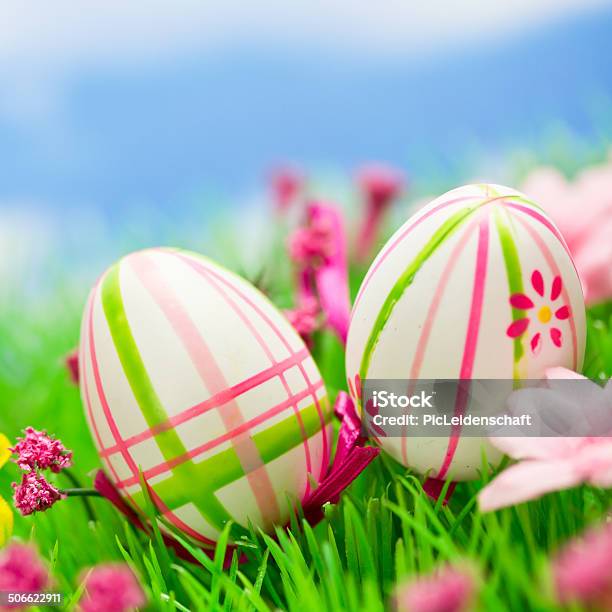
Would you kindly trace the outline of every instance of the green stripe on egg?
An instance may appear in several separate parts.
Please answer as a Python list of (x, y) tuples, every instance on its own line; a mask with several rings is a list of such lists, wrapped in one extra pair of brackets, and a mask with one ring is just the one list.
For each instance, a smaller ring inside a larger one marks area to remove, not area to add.
[[(509, 296), (518, 293), (523, 293), (523, 285), (521, 265), (510, 222), (505, 220), (508, 216), (506, 212), (496, 208), (495, 213), (495, 220), (501, 245), (507, 276), (509, 291)], [(514, 338), (514, 356), (513, 375), (515, 382), (521, 378), (518, 369), (518, 364), (524, 353), (522, 337)], [(523, 317), (524, 313), (519, 309), (511, 307), (512, 321), (515, 321)]]
[[(293, 415), (266, 429), (253, 434), (252, 438), (261, 455), (263, 462), (268, 463), (302, 444), (302, 432), (296, 417)], [(193, 466), (198, 483), (205, 479), (209, 482), (210, 488), (216, 491), (225, 486), (234, 482), (245, 475), (235, 450), (228, 448)], [(192, 491), (177, 487), (173, 477), (152, 486), (155, 492), (160, 495), (171, 510), (178, 508), (192, 499)], [(317, 408), (314, 403), (300, 411), (304, 427), (308, 437), (316, 434), (320, 429), (320, 420)], [(331, 421), (332, 415), (326, 395), (318, 400), (324, 414), (326, 425)], [(137, 493), (133, 496), (138, 503), (145, 502), (142, 493)]]
[(398, 279), (387, 296), (379, 312), (364, 349), (360, 367), (360, 377), (362, 381), (366, 380), (373, 352), (380, 336), (397, 303), (401, 298), (406, 289), (411, 285), (417, 272), (435, 252), (462, 224), (468, 218), (485, 202), (480, 202), (477, 206), (463, 209), (455, 213), (440, 226)]
[[(119, 274), (121, 261), (108, 271), (102, 286), (102, 303), (113, 341), (125, 374), (142, 414), (151, 429), (167, 421), (168, 417), (154, 388), (148, 374), (129, 325), (121, 293)], [(213, 526), (220, 530), (231, 518), (225, 507), (217, 499), (207, 480), (196, 480), (197, 475), (193, 461), (189, 460), (171, 468), (173, 485), (189, 493), (191, 500), (205, 519)], [(155, 434), (155, 441), (165, 460), (170, 461), (184, 455), (188, 452), (174, 428)]]

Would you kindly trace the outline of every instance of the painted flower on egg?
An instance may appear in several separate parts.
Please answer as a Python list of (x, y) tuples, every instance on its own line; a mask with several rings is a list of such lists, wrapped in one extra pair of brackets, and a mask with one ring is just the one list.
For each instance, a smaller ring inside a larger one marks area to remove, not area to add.
[(509, 301), (513, 308), (524, 312), (524, 316), (513, 321), (508, 327), (506, 332), (509, 337), (514, 339), (523, 336), (530, 326), (537, 326), (537, 330), (531, 335), (530, 346), (533, 353), (538, 354), (542, 345), (542, 336), (547, 330), (551, 341), (559, 349), (563, 343), (562, 331), (554, 324), (556, 320), (563, 321), (570, 317), (569, 305), (557, 303), (562, 293), (563, 283), (561, 276), (555, 276), (552, 281), (550, 291), (547, 297), (545, 283), (542, 273), (536, 269), (531, 276), (531, 284), (535, 294), (533, 298), (524, 293), (516, 293), (510, 296)]

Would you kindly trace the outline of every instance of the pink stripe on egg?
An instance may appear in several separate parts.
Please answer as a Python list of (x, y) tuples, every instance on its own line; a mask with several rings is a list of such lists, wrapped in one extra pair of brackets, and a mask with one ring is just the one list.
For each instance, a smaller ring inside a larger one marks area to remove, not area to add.
[[(464, 414), (469, 396), (469, 389), (476, 353), (484, 296), (488, 260), (489, 238), (489, 216), (479, 222), (479, 236), (477, 252), (476, 267), (472, 292), (472, 300), (459, 379), (464, 382), (459, 382), (455, 403), (454, 415), (459, 416)], [(450, 467), (458, 445), (461, 431), (461, 426), (453, 426), (445, 457), (437, 478), (444, 479)]]
[[(438, 283), (429, 309), (419, 337), (409, 377), (411, 381), (418, 379), (429, 340), (430, 334), (438, 312), (439, 306), (453, 271), (464, 248), (478, 226), (478, 222), (474, 221), (466, 229), (453, 249), (443, 270)], [(402, 448), (402, 455), (404, 464), (408, 466), (407, 451), (407, 439), (404, 435), (401, 440)], [(409, 389), (408, 394), (413, 392)]]
[[(93, 306), (95, 299), (92, 299), (88, 324), (89, 332), (90, 355), (95, 385), (102, 408), (104, 414), (115, 443), (133, 475), (138, 476), (138, 468), (125, 445), (110, 409), (102, 383), (96, 352), (95, 345), (93, 325)], [(94, 298), (98, 291), (99, 285), (94, 288)]]
[(390, 244), (388, 248), (381, 252), (380, 256), (375, 262), (364, 279), (354, 303), (351, 315), (355, 312), (357, 306), (371, 279), (386, 259), (413, 229), (414, 229), (433, 214), (451, 205), (461, 202), (478, 199), (480, 198), (475, 195), (470, 195), (457, 198), (442, 203), (423, 214), (416, 219)]
[[(206, 273), (204, 276), (209, 283), (221, 296), (228, 304), (249, 330), (267, 356), (273, 366), (279, 364), (264, 339), (247, 316), (227, 292), (210, 274)], [(308, 474), (312, 474), (312, 465), (309, 442), (307, 434), (300, 411), (296, 402), (294, 402), (293, 408), (301, 433), (305, 456), (306, 468)], [(288, 396), (292, 397), (292, 392), (287, 382), (285, 375), (285, 369), (279, 369), (278, 374), (284, 389)], [(306, 490), (304, 494), (305, 497), (310, 493), (310, 481), (306, 478)], [(191, 264), (188, 259), (176, 254), (184, 263)]]
[(544, 215), (534, 208), (513, 202), (503, 202), (508, 207), (520, 211), (535, 219), (546, 227), (555, 235), (571, 258), (571, 254), (567, 245), (562, 235), (553, 223)]
[(354, 303), (351, 318), (366, 288), (374, 274), (390, 254), (410, 232), (426, 219), (435, 213), (451, 205), (461, 202), (473, 200), (480, 200), (479, 207), (498, 201), (502, 201), (508, 204), (507, 200), (521, 198), (517, 195), (495, 196), (482, 200), (478, 195), (471, 195), (456, 198), (442, 203), (428, 211), (419, 217), (397, 237), (387, 249), (381, 252), (380, 257), (375, 262), (364, 279)]
[[(124, 458), (132, 474), (130, 481), (134, 485), (139, 483), (139, 471), (121, 436), (107, 401), (100, 375), (95, 347), (93, 328), (93, 306), (102, 278), (95, 287), (92, 293), (88, 322), (89, 332), (90, 354), (95, 382), (100, 402), (117, 448)], [(215, 542), (199, 534), (183, 522), (170, 510), (165, 506), (160, 498), (147, 483), (153, 501), (158, 508), (162, 508), (166, 517), (176, 526), (183, 529), (197, 540), (210, 546), (214, 546)], [(121, 481), (109, 458), (106, 461), (114, 477), (116, 487), (120, 486)], [(135, 510), (141, 509), (126, 489), (123, 493), (127, 496)], [(105, 450), (99, 437), (98, 438), (100, 455), (105, 458)], [(99, 435), (94, 425), (97, 437)]]
[[(89, 388), (87, 372), (87, 361), (85, 353), (85, 346), (82, 347), (83, 355), (82, 363), (80, 367), (81, 377), (81, 382), (83, 389), (87, 411), (99, 452), (116, 482), (120, 479), (110, 460), (105, 457), (102, 453), (104, 448), (99, 431), (96, 420), (94, 416)], [(87, 318), (85, 330), (88, 332), (93, 307), (92, 306), (95, 289), (93, 290), (86, 308)]]
[(216, 542), (204, 536), (192, 528), (175, 514), (164, 502), (156, 492), (153, 487), (148, 484), (145, 480), (148, 492), (154, 504), (171, 523), (177, 528), (201, 543), (205, 544), (209, 547), (216, 548)]
[[(179, 425), (220, 406), (273, 378), (309, 356), (307, 348), (299, 352), (273, 366), (254, 375), (237, 384), (226, 389), (193, 406), (178, 414), (171, 417), (166, 421), (132, 436), (124, 440), (126, 447), (130, 447), (153, 437), (165, 431), (175, 428)], [(109, 455), (120, 451), (116, 445), (104, 450), (103, 455)]]
[[(262, 309), (262, 308), (250, 299), (248, 295), (237, 286), (215, 270), (212, 266), (208, 266), (204, 261), (190, 256), (175, 252), (179, 256), (185, 259), (196, 270), (201, 274), (207, 272), (234, 292), (246, 303), (250, 306), (275, 334), (280, 341), (288, 351), (292, 354), (293, 352), (290, 345), (282, 331), (278, 327)], [(328, 469), (329, 457), (330, 449), (326, 425), (320, 402), (316, 394), (316, 389), (306, 371), (301, 360), (297, 365), (306, 382), (319, 416), (323, 446), (323, 453), (321, 469), (319, 478), (321, 481)]]
[[(92, 291), (88, 310), (87, 331), (92, 371), (97, 393), (104, 415), (118, 450), (123, 457), (132, 475), (138, 475), (138, 470), (121, 436), (107, 401), (100, 375), (95, 345), (93, 325), (93, 313), (95, 301), (103, 277), (98, 280)], [(90, 418), (98, 444), (99, 454), (107, 465), (116, 483), (121, 481), (119, 476), (110, 459), (105, 457), (104, 448), (93, 413), (87, 380), (87, 374), (84, 370), (84, 389)], [(132, 496), (126, 490), (125, 494), (135, 510), (139, 510), (139, 506), (135, 502)]]
[[(202, 381), (212, 395), (222, 392), (229, 387), (224, 375), (219, 367), (213, 354), (196, 325), (172, 288), (163, 278), (156, 264), (150, 256), (142, 253), (127, 259), (145, 288), (160, 308), (182, 343)], [(233, 445), (261, 513), (263, 517), (278, 516), (279, 509), (274, 490), (267, 471), (260, 469), (264, 464), (254, 443), (247, 429), (231, 439)], [(218, 408), (218, 412), (227, 430), (237, 430), (245, 423), (236, 399), (232, 399)]]
[[(292, 400), (285, 400), (267, 411), (246, 422), (234, 430), (230, 431), (191, 450), (186, 453), (171, 460), (163, 462), (144, 472), (145, 479), (149, 479), (172, 470), (173, 468), (199, 456), (208, 451), (259, 425), (279, 414), (292, 406)], [(123, 488), (138, 483), (138, 478), (133, 477), (117, 483), (117, 488)], [(310, 390), (308, 388), (302, 392), (295, 395), (295, 400), (300, 401), (310, 395)], [(323, 387), (323, 382), (319, 381), (313, 385), (315, 391)]]

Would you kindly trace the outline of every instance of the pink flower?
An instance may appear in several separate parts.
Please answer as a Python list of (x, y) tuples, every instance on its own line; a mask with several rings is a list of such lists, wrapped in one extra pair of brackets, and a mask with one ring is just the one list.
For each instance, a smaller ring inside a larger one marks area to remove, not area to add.
[(287, 166), (276, 168), (271, 175), (270, 183), (273, 198), (276, 209), (281, 214), (286, 212), (297, 198), (304, 186), (304, 177), (295, 169)]
[(308, 267), (315, 268), (321, 266), (334, 254), (335, 248), (333, 237), (333, 228), (328, 219), (312, 219), (307, 226), (297, 228), (289, 238), (288, 243), (289, 254), (293, 261), (303, 267)]
[(372, 164), (361, 169), (357, 176), (357, 182), (364, 196), (366, 208), (357, 240), (357, 258), (364, 263), (369, 257), (380, 230), (385, 213), (393, 201), (398, 198), (404, 188), (405, 182), (403, 175), (394, 169), (383, 165)]
[(462, 612), (470, 609), (475, 598), (476, 586), (473, 572), (469, 569), (463, 571), (450, 565), (428, 576), (420, 577), (398, 588), (395, 599), (396, 608), (400, 612)]
[(607, 163), (589, 168), (581, 172), (573, 182), (569, 182), (555, 169), (546, 167), (540, 168), (531, 173), (523, 186), (523, 191), (544, 207), (559, 227), (574, 258), (575, 263), (583, 284), (587, 301), (593, 303), (612, 298), (612, 242), (609, 237), (612, 233), (612, 160)]
[(65, 365), (69, 373), (71, 381), (76, 385), (80, 384), (79, 383), (79, 367), (78, 352), (78, 348), (72, 351), (66, 355), (65, 360)]
[(348, 282), (348, 268), (344, 225), (341, 213), (333, 206), (317, 202), (308, 204), (306, 224), (296, 230), (289, 240), (288, 245), (289, 253), (295, 264), (297, 280), (297, 309), (310, 308), (313, 300), (319, 303), (320, 309), (325, 315), (325, 325), (334, 330), (343, 343), (346, 341), (350, 311), (350, 304)]
[(533, 310), (536, 315), (532, 318), (526, 316), (514, 320), (507, 328), (507, 335), (511, 338), (516, 338), (521, 336), (525, 333), (532, 322), (539, 327), (530, 338), (530, 346), (533, 353), (538, 355), (542, 344), (542, 334), (546, 329), (553, 344), (558, 347), (562, 347), (562, 331), (553, 323), (557, 320), (561, 321), (569, 319), (571, 315), (569, 308), (566, 304), (555, 303), (561, 295), (563, 286), (561, 277), (557, 276), (553, 278), (548, 296), (545, 295), (545, 284), (542, 274), (539, 270), (534, 270), (531, 277), (532, 286), (535, 293), (532, 297), (523, 293), (512, 294), (509, 299), (511, 306), (515, 309), (528, 311)]
[(285, 315), (289, 321), (308, 346), (311, 342), (311, 337), (314, 332), (319, 326), (317, 318), (320, 313), (319, 306), (317, 300), (313, 297), (304, 299), (302, 304), (296, 308), (285, 311)]
[(72, 463), (72, 452), (66, 449), (60, 440), (54, 439), (45, 432), (38, 431), (31, 427), (25, 429), (25, 438), (18, 438), (18, 443), (10, 450), (19, 455), (15, 461), (20, 468), (25, 470), (44, 469), (49, 469), (53, 472), (58, 473), (63, 469), (69, 467)]
[(49, 578), (48, 570), (39, 557), (36, 550), (31, 546), (17, 543), (13, 543), (0, 553), (0, 592), (40, 592), (47, 586)]
[(103, 564), (92, 569), (85, 579), (85, 594), (80, 603), (80, 607), (83, 612), (106, 612), (111, 610), (115, 612), (125, 612), (146, 606), (146, 596), (135, 575), (126, 564)]
[[(484, 511), (490, 511), (531, 500), (550, 492), (569, 488), (585, 483), (600, 487), (612, 487), (612, 437), (492, 437), (492, 444), (518, 462), (505, 470), (479, 493), (480, 508)], [(589, 381), (588, 388), (582, 388), (577, 398), (568, 397), (568, 387), (560, 388), (558, 400), (560, 406), (563, 402), (574, 401), (577, 415), (584, 414), (589, 421), (588, 406), (581, 405), (589, 393), (593, 394), (589, 402), (594, 404), (592, 418), (597, 419), (602, 410), (609, 415), (612, 408), (612, 382), (604, 390)], [(587, 380), (579, 375), (563, 368), (554, 368), (547, 371), (548, 380), (561, 377)], [(538, 389), (525, 389), (515, 392), (526, 402), (538, 402)]]
[(562, 603), (577, 601), (597, 606), (604, 610), (612, 609), (612, 549), (612, 524), (605, 524), (586, 533), (582, 538), (572, 541), (561, 550), (552, 561), (552, 572), (557, 596)]
[(44, 511), (48, 509), (65, 496), (42, 476), (33, 471), (23, 473), (21, 484), (13, 483), (14, 493), (14, 502), (17, 509), (25, 516), (35, 512)]

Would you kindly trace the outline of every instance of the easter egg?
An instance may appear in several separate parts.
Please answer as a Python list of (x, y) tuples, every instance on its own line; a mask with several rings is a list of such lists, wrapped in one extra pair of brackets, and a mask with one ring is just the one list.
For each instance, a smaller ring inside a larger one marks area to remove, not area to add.
[(331, 413), (322, 378), (307, 348), (293, 328), (268, 299), (248, 282), (200, 255), (175, 249), (153, 249), (130, 254), (108, 269), (92, 290), (83, 317), (79, 355), (82, 397), (90, 430), (107, 475), (123, 497), (138, 513), (145, 509), (147, 500), (140, 483), (144, 480), (150, 498), (161, 516), (203, 547), (212, 546), (226, 523), (232, 520), (238, 533), (252, 525), (268, 530), (274, 525), (287, 523), (290, 515), (290, 501), (302, 500), (325, 473), (329, 463)]
[[(585, 313), (582, 288), (565, 241), (549, 217), (526, 196), (510, 188), (497, 185), (469, 185), (449, 191), (420, 210), (395, 233), (376, 257), (363, 281), (353, 307), (347, 343), (346, 368), (350, 393), (359, 404), (363, 380), (498, 379), (520, 386), (520, 380), (541, 378), (547, 368), (560, 365), (577, 371), (582, 367), (585, 345)], [(461, 437), (460, 432), (449, 428), (436, 437), (380, 436), (381, 447), (406, 466), (433, 477), (466, 480), (476, 478), (482, 465), (482, 448), (493, 465), (501, 458), (498, 452), (482, 438)], [(463, 407), (455, 405), (455, 416)]]

